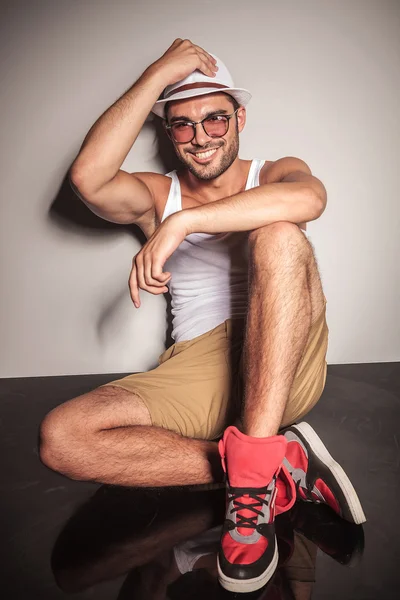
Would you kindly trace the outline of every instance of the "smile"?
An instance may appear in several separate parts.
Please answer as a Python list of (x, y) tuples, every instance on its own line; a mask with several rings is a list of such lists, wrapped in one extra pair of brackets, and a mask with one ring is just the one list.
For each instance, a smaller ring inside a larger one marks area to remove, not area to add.
[(219, 148), (215, 148), (206, 151), (194, 153), (191, 153), (197, 162), (202, 162), (206, 161), (212, 157), (216, 152)]

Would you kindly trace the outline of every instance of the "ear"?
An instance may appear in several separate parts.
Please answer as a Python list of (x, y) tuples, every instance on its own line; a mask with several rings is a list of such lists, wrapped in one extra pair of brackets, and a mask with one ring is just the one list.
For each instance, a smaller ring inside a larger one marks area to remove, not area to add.
[(246, 123), (246, 108), (242, 106), (238, 109), (237, 116), (238, 129), (240, 133), (243, 130)]

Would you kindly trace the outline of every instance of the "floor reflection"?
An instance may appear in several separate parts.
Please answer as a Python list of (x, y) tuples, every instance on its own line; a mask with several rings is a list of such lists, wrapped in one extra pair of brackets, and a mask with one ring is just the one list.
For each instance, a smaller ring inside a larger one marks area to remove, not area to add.
[(104, 486), (67, 521), (57, 540), (52, 553), (52, 569), (58, 585), (64, 592), (75, 592), (87, 589), (98, 583), (127, 574), (116, 600), (187, 600), (227, 598), (249, 598), (263, 600), (309, 600), (316, 577), (316, 559), (318, 548), (342, 565), (353, 566), (361, 559), (364, 546), (363, 528), (340, 518), (325, 505), (297, 502), (291, 511), (276, 518), (276, 531), (280, 558), (277, 571), (266, 587), (250, 594), (234, 594), (222, 589), (218, 584), (216, 560), (221, 528), (225, 513), (225, 491), (221, 489), (204, 491), (183, 489), (133, 489)]

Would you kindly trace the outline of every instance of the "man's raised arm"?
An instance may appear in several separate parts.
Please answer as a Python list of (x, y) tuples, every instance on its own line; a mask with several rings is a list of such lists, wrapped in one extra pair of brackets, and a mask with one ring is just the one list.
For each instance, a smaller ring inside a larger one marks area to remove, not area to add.
[(71, 167), (69, 174), (71, 184), (79, 196), (96, 214), (114, 222), (123, 223), (133, 223), (153, 207), (153, 197), (147, 185), (137, 176), (121, 170), (121, 166), (135, 141), (149, 113), (165, 87), (178, 81), (198, 68), (208, 76), (215, 76), (215, 61), (208, 53), (188, 40), (177, 39), (159, 59), (149, 66), (136, 83), (99, 118), (91, 128), (85, 138), (78, 155)]

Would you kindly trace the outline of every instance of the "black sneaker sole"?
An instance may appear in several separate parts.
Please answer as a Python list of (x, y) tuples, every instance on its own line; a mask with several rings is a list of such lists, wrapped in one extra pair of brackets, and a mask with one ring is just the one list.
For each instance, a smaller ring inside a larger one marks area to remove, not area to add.
[(278, 547), (276, 543), (274, 554), (272, 560), (265, 571), (257, 577), (245, 580), (237, 579), (229, 577), (223, 573), (220, 566), (219, 559), (217, 560), (218, 566), (218, 578), (220, 583), (223, 588), (230, 592), (244, 593), (258, 590), (268, 583), (268, 582), (273, 576), (276, 570), (278, 563)]
[(341, 515), (351, 522), (358, 524), (364, 523), (366, 520), (359, 498), (350, 480), (341, 466), (333, 458), (313, 428), (306, 422), (292, 425), (286, 429), (296, 431), (308, 450), (312, 452), (317, 458), (331, 474), (336, 484), (339, 488), (347, 504), (348, 514)]

